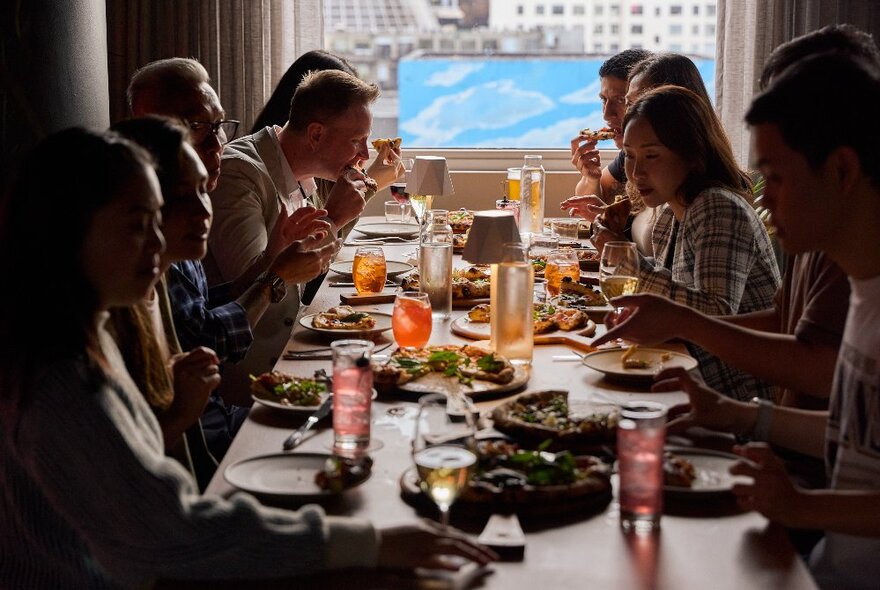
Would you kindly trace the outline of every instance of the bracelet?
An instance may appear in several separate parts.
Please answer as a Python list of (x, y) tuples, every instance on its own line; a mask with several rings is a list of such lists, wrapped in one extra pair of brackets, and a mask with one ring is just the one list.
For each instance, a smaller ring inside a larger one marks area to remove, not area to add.
[(749, 402), (757, 406), (757, 418), (749, 434), (751, 440), (759, 442), (765, 442), (769, 440), (770, 432), (774, 410), (774, 404), (767, 400), (757, 397), (753, 397)]

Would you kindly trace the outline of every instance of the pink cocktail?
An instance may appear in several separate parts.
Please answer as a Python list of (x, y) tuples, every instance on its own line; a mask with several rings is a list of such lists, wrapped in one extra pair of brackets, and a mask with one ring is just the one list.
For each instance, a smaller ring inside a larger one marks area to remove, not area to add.
[(333, 380), (333, 411), (334, 453), (341, 455), (357, 455), (365, 452), (370, 445), (370, 433), (372, 386), (372, 373), (369, 360), (373, 346), (371, 342), (358, 340), (343, 340), (332, 343), (334, 357)]
[(649, 532), (659, 527), (663, 504), (663, 451), (665, 440), (666, 407), (652, 402), (634, 402), (623, 406), (617, 436), (617, 444), (621, 525), (624, 530), (640, 533)]

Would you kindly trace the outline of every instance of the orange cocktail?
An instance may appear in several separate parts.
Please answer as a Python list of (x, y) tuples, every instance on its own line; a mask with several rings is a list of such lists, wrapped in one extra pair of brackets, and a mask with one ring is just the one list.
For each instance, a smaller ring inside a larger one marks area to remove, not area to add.
[(571, 278), (574, 282), (578, 282), (580, 278), (580, 268), (576, 253), (572, 252), (557, 251), (549, 254), (544, 272), (547, 283), (546, 288), (548, 293), (552, 296), (557, 296), (560, 292), (560, 286), (563, 278), (567, 276)]
[(382, 247), (361, 247), (357, 249), (354, 259), (352, 271), (355, 288), (359, 294), (372, 293), (381, 293), (384, 289), (386, 278), (386, 261)]
[(426, 345), (430, 337), (432, 329), (432, 310), (428, 294), (414, 291), (403, 291), (396, 296), (392, 314), (392, 328), (394, 339), (400, 347), (422, 347)]

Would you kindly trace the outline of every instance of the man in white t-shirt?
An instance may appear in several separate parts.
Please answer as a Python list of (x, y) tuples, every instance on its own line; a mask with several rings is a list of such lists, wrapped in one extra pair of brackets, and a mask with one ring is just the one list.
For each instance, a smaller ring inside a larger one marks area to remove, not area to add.
[[(751, 462), (741, 462), (731, 471), (755, 479), (753, 484), (739, 484), (733, 489), (743, 509), (754, 509), (786, 527), (824, 529), (827, 535), (812, 552), (811, 568), (821, 588), (848, 589), (877, 588), (880, 583), (880, 410), (880, 249), (870, 242), (880, 224), (880, 157), (877, 145), (880, 134), (880, 72), (875, 65), (843, 54), (826, 53), (809, 58), (789, 68), (754, 100), (745, 119), (752, 127), (757, 166), (766, 179), (765, 202), (772, 213), (780, 242), (789, 254), (822, 250), (847, 274), (853, 291), (832, 387), (829, 413), (734, 401), (695, 383), (683, 370), (669, 370), (661, 374), (655, 389), (683, 388), (691, 398), (691, 413), (677, 421), (742, 434), (827, 460), (830, 488), (808, 491), (793, 484), (782, 462), (765, 444), (755, 443), (736, 449)], [(846, 96), (847, 108), (858, 115), (857, 124), (847, 125), (828, 115), (838, 108), (841, 96)]]

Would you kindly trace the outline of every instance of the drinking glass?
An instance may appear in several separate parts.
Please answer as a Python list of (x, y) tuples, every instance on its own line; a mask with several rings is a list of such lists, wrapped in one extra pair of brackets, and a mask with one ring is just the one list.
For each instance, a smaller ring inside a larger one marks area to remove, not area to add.
[[(599, 279), (601, 292), (610, 305), (613, 298), (623, 295), (629, 295), (636, 292), (639, 284), (638, 267), (639, 262), (636, 244), (632, 242), (615, 241), (606, 243), (600, 256)], [(624, 309), (618, 306), (615, 311), (618, 315)]]
[(392, 330), (394, 338), (399, 347), (423, 347), (428, 343), (432, 329), (432, 309), (428, 294), (415, 291), (401, 291), (396, 295), (392, 315)]
[(634, 401), (623, 405), (617, 431), (617, 445), (621, 526), (626, 532), (649, 533), (659, 528), (663, 504), (663, 451), (665, 439), (666, 407), (656, 402)]
[(333, 363), (333, 408), (334, 454), (346, 456), (355, 456), (365, 453), (370, 443), (370, 428), (373, 375), (370, 365), (373, 343), (365, 340), (337, 340), (331, 344)]
[(389, 190), (394, 200), (403, 205), (409, 204), (410, 196), (405, 189), (415, 160), (411, 158), (402, 158), (401, 162), (404, 168), (404, 172), (402, 176), (390, 184)]
[(384, 202), (385, 214), (385, 221), (391, 223), (400, 223), (405, 221), (404, 211), (407, 204), (399, 202), (396, 200), (390, 200)]
[(559, 237), (543, 234), (535, 234), (530, 237), (529, 243), (531, 244), (530, 251), (530, 255), (535, 256), (547, 256), (553, 251), (559, 249)]
[(413, 447), (413, 459), (416, 465), (422, 491), (429, 496), (439, 508), (442, 526), (447, 527), (449, 520), (449, 509), (466, 485), (477, 458), (475, 454), (475, 424), (469, 401), (463, 397), (441, 394), (429, 394), (420, 398)]
[(387, 274), (385, 256), (381, 247), (375, 246), (362, 246), (357, 248), (354, 258), (352, 271), (355, 288), (359, 294), (374, 293), (381, 293), (384, 289)]
[(521, 167), (513, 167), (507, 169), (507, 176), (506, 180), (507, 196), (509, 200), (516, 201), (520, 200)]
[(556, 296), (560, 293), (562, 281), (564, 277), (569, 277), (575, 282), (579, 282), (580, 278), (580, 265), (574, 250), (570, 248), (563, 248), (551, 252), (547, 259), (545, 269), (546, 289), (548, 294), (552, 296)]
[(578, 237), (579, 219), (575, 218), (560, 218), (551, 220), (551, 233), (562, 239), (578, 241)]
[(530, 365), (533, 357), (534, 274), (533, 267), (528, 257), (528, 248), (520, 243), (506, 243), (502, 245), (501, 261), (491, 266), (490, 320), (491, 344), (496, 353), (508, 358), (514, 365)]

